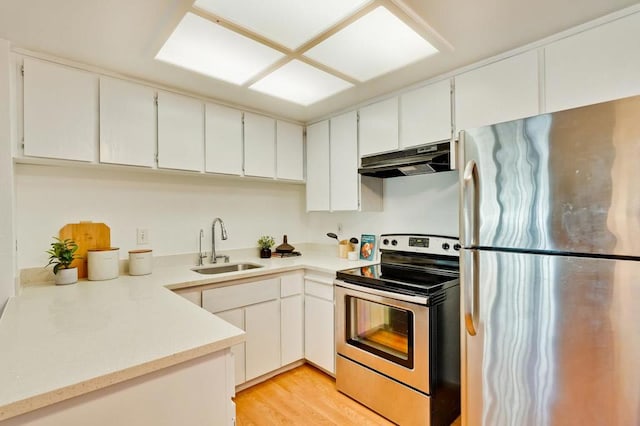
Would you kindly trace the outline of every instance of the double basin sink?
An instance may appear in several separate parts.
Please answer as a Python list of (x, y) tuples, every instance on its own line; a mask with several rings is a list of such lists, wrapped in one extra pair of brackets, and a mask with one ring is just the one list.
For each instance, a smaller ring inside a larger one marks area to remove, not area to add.
[(192, 271), (202, 274), (209, 275), (243, 271), (248, 270), (259, 268), (263, 268), (263, 265), (251, 263), (234, 263), (232, 264), (222, 264), (214, 266), (206, 266), (194, 268), (193, 267)]

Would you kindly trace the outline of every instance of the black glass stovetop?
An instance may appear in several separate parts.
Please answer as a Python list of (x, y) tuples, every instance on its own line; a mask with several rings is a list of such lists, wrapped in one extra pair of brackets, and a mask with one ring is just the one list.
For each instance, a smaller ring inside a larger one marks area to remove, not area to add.
[(427, 259), (410, 256), (395, 256), (391, 258), (382, 258), (382, 262), (378, 264), (344, 270), (337, 272), (337, 279), (371, 288), (413, 295), (432, 295), (446, 288), (459, 284), (459, 268), (457, 260), (453, 261), (449, 259), (431, 258)]

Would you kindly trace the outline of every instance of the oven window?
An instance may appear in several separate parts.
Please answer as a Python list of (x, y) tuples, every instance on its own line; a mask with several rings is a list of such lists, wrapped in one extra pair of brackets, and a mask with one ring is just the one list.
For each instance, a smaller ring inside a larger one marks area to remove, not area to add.
[(413, 312), (386, 305), (352, 296), (346, 296), (346, 339), (348, 343), (361, 349), (408, 368), (413, 368), (413, 338), (414, 332), (413, 327), (414, 321)]

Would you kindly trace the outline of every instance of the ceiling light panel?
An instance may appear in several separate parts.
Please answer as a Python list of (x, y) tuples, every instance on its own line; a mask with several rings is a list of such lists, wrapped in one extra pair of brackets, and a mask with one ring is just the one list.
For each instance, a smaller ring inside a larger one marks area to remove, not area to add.
[(339, 71), (360, 81), (365, 81), (384, 74), (424, 58), (438, 51), (434, 47), (396, 16), (387, 9), (380, 6), (330, 37), (308, 51), (303, 55)]
[(194, 6), (205, 11), (209, 12), (254, 32), (287, 48), (294, 49), (305, 43), (333, 25), (350, 15), (364, 5), (370, 2), (370, 0), (218, 0), (197, 0)]
[(249, 87), (252, 89), (261, 92), (305, 106), (309, 105), (354, 86), (348, 82), (316, 68), (298, 60), (293, 60), (273, 72)]
[(158, 53), (156, 59), (218, 79), (241, 85), (283, 57), (282, 53), (264, 45), (191, 13), (187, 13)]

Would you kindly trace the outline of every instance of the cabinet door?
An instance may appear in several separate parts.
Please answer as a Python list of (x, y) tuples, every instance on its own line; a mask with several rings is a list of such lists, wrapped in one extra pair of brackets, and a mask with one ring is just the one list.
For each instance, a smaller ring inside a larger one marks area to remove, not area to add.
[(242, 113), (241, 111), (209, 103), (205, 103), (205, 150), (206, 154), (205, 161), (205, 171), (209, 172), (220, 173), (235, 175), (242, 175)]
[(95, 161), (98, 141), (98, 77), (89, 73), (42, 61), (24, 58), (24, 155), (29, 156), (85, 161)]
[(335, 373), (335, 349), (334, 326), (334, 306), (332, 301), (323, 300), (315, 297), (307, 295), (305, 298), (305, 358), (316, 365), (333, 374)]
[[(237, 344), (230, 347), (234, 359), (235, 377), (235, 384), (237, 385), (245, 382), (245, 342)], [(214, 314), (218, 316), (229, 323), (241, 329), (245, 330), (245, 313), (243, 308), (227, 311)]]
[(406, 93), (400, 96), (400, 126), (399, 130), (400, 148), (406, 148), (451, 138), (451, 86), (449, 80), (444, 80)]
[(455, 124), (457, 131), (535, 115), (539, 113), (538, 59), (536, 51), (530, 51), (468, 72), (455, 77)]
[(304, 330), (303, 295), (299, 295), (291, 296), (281, 299), (281, 363), (283, 366), (304, 358), (304, 341), (303, 343)]
[(397, 150), (399, 146), (398, 141), (398, 97), (383, 101), (361, 108), (359, 112), (360, 148), (360, 156), (364, 156), (389, 151)]
[(277, 369), (281, 366), (280, 339), (280, 299), (249, 306), (245, 308), (245, 330), (247, 334), (245, 343), (246, 353), (246, 381), (250, 380)]
[(244, 113), (244, 174), (248, 176), (267, 177), (275, 177), (275, 120), (271, 118), (250, 113)]
[(330, 172), (329, 121), (326, 120), (307, 127), (307, 144), (306, 167), (307, 172), (306, 181), (306, 207), (307, 211), (329, 211), (330, 207)]
[(357, 114), (354, 110), (331, 119), (330, 134), (330, 205), (331, 211), (354, 211), (359, 209), (359, 179), (358, 168), (359, 162), (357, 144), (358, 137), (357, 120)]
[(303, 137), (303, 130), (302, 126), (282, 121), (276, 121), (277, 139), (276, 138), (277, 155), (277, 160), (276, 164), (277, 174), (277, 178), (284, 179), (302, 181), (304, 178), (303, 162), (304, 164)]
[(640, 94), (640, 47), (638, 43), (640, 39), (640, 12), (561, 40), (545, 47), (545, 82), (546, 112), (550, 112)]
[(204, 120), (203, 103), (196, 99), (191, 98), (166, 92), (158, 92), (158, 167), (172, 169), (202, 171), (204, 163)]
[(154, 162), (156, 143), (156, 127), (155, 90), (149, 87), (106, 77), (100, 77), (100, 162), (118, 164), (152, 167)]

